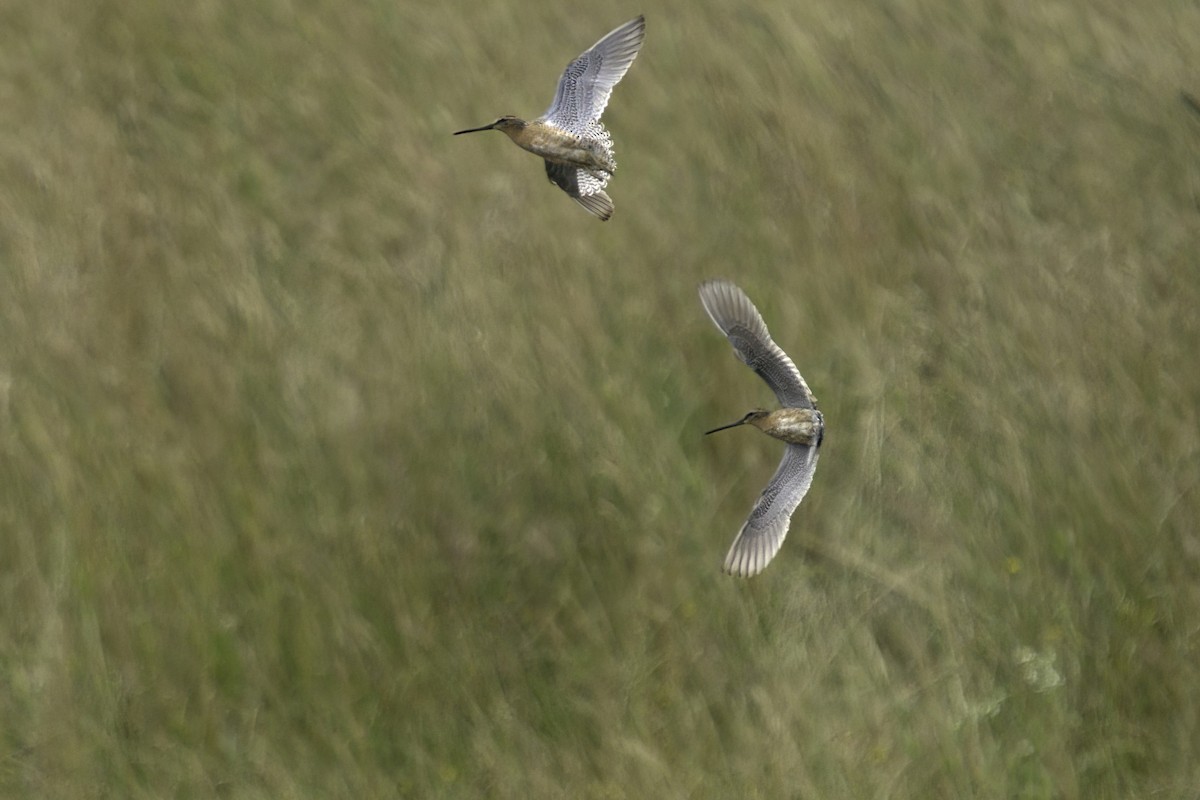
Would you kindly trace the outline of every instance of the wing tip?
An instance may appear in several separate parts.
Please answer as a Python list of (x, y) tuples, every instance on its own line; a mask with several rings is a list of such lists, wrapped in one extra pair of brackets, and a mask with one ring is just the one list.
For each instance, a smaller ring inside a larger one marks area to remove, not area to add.
[(712, 278), (699, 283), (698, 290), (702, 299), (708, 296), (716, 297), (718, 295), (732, 291), (737, 292), (742, 292), (733, 282), (723, 278)]
[(585, 209), (602, 221), (607, 221), (611, 218), (614, 211), (614, 205), (611, 199), (603, 190), (590, 194), (572, 198)]
[(641, 13), (636, 16), (625, 23), (617, 27), (614, 31), (631, 31), (635, 30), (644, 31), (646, 23), (645, 13)]
[(619, 69), (620, 75), (615, 78), (614, 83), (620, 80), (624, 73), (639, 53), (645, 37), (645, 15), (641, 14), (636, 17), (616, 27), (603, 37), (586, 52), (602, 51), (611, 57), (616, 57), (620, 60), (625, 62)]
[(772, 551), (765, 541), (761, 541), (762, 537), (757, 537), (753, 540), (744, 536), (742, 531), (735, 540), (726, 557), (722, 571), (730, 576), (748, 578), (756, 576), (762, 572), (773, 559), (774, 555), (778, 552), (778, 547)]
[[(777, 496), (771, 501), (765, 499), (774, 484), (778, 483), (787, 467), (789, 455), (785, 454), (784, 460), (753, 511), (736, 536), (724, 560), (723, 571), (731, 576), (749, 578), (757, 575), (764, 571), (779, 553), (788, 535), (791, 524), (791, 516), (807, 491), (811, 480), (811, 469), (799, 478), (803, 485), (798, 490), (798, 496), (794, 491), (791, 500)], [(768, 514), (769, 519), (764, 526), (761, 519), (756, 525), (755, 517), (765, 502), (775, 502), (781, 501), (790, 507), (776, 510), (784, 513)]]
[(743, 290), (731, 281), (723, 279), (712, 279), (702, 283), (698, 290), (702, 304), (712, 320), (726, 334), (732, 324), (739, 324), (748, 326), (760, 336), (770, 338), (760, 312)]

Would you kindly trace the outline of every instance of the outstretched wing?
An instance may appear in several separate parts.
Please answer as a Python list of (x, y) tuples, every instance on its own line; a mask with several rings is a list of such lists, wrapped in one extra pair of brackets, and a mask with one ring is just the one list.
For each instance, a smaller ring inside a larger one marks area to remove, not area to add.
[(614, 209), (611, 199), (603, 190), (605, 183), (588, 172), (572, 166), (557, 163), (546, 160), (545, 163), (548, 179), (573, 198), (578, 203), (592, 214), (605, 221), (611, 217)]
[(816, 408), (817, 402), (797, 368), (785, 352), (774, 343), (760, 314), (745, 293), (730, 281), (714, 280), (701, 284), (699, 292), (702, 303), (709, 316), (731, 342), (739, 359), (750, 367), (767, 383), (783, 407)]
[(613, 88), (623, 77), (640, 50), (645, 35), (645, 21), (642, 15), (613, 30), (568, 65), (560, 79), (554, 100), (542, 119), (577, 135), (590, 135), (589, 126), (600, 118), (609, 100)]
[(766, 487), (734, 541), (724, 563), (724, 571), (735, 576), (750, 577), (759, 574), (779, 552), (788, 531), (791, 516), (811, 486), (820, 446), (788, 445), (778, 469)]

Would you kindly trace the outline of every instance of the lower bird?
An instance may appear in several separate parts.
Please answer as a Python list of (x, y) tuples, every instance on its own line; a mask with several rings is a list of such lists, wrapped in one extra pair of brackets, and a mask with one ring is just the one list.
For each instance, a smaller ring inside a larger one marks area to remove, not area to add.
[(560, 79), (553, 103), (541, 117), (529, 122), (513, 116), (503, 116), (487, 126), (456, 131), (454, 135), (487, 130), (500, 130), (519, 146), (544, 158), (548, 178), (584, 208), (602, 220), (609, 220), (615, 207), (604, 190), (616, 167), (611, 136), (599, 121), (615, 85), (621, 80), (640, 51), (645, 32), (645, 17), (639, 16), (613, 30), (568, 65)]
[(788, 444), (782, 461), (737, 535), (724, 561), (724, 571), (735, 576), (749, 577), (759, 574), (778, 553), (789, 529), (791, 516), (810, 487), (823, 437), (824, 421), (816, 400), (794, 363), (772, 339), (761, 315), (744, 292), (730, 281), (712, 280), (702, 284), (698, 290), (702, 304), (711, 319), (730, 341), (738, 358), (757, 373), (775, 394), (782, 408), (770, 412), (760, 409), (750, 411), (739, 421), (710, 430), (706, 434), (748, 424)]

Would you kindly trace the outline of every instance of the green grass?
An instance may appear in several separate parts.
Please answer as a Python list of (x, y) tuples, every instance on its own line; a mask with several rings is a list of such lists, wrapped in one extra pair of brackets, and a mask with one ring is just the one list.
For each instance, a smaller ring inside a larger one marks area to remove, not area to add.
[[(0, 8), (0, 745), (0, 796), (42, 798), (598, 797), (1195, 798), (1200, 773), (1200, 119), (1178, 96), (1196, 93), (1200, 14), (1194, 4), (934, 2), (661, 3), (622, 10), (402, 3), (14, 2)], [(779, 456), (778, 444), (744, 430), (706, 439), (700, 433), (772, 398), (703, 315), (694, 287), (722, 275), (748, 291), (821, 400), (828, 426), (819, 473), (779, 557), (759, 579), (734, 581), (717, 570), (731, 539)], [(546, 182), (540, 164), (494, 133), (453, 139), (451, 130), (545, 108), (564, 63), (638, 10), (648, 14), (647, 43), (605, 116), (618, 145), (614, 220), (599, 224)]]

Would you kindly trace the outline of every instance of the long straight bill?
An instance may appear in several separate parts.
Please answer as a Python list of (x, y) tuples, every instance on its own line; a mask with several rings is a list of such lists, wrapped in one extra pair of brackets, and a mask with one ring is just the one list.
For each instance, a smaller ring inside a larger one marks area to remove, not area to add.
[(490, 130), (494, 129), (495, 123), (493, 123), (480, 127), (457, 131), (452, 135), (458, 135), (466, 133), (483, 131)]
[(716, 432), (736, 427), (745, 424), (746, 420), (743, 419), (736, 422), (715, 428), (705, 432), (705, 435), (709, 435)]

